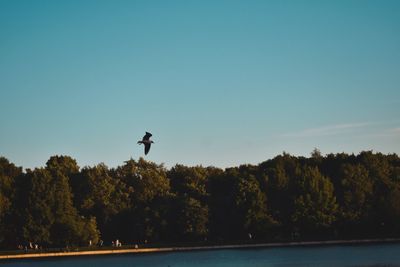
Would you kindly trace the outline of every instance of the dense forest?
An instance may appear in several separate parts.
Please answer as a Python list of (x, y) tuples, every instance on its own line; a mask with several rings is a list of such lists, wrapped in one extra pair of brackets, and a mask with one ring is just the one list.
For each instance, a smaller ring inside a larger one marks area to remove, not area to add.
[(106, 245), (119, 238), (123, 244), (142, 243), (146, 241), (153, 243), (178, 242), (239, 242), (251, 239), (255, 242), (324, 239), (400, 237), (400, 158), (395, 154), (387, 155), (366, 151), (356, 155), (346, 153), (322, 155), (316, 148), (309, 158), (292, 156), (286, 153), (256, 165), (246, 165), (224, 169), (198, 166), (192, 167), (177, 165), (169, 169), (160, 164), (147, 161), (141, 158), (137, 161), (131, 159), (116, 168), (109, 168), (104, 164), (80, 168), (75, 160), (68, 156), (52, 156), (44, 167), (24, 170), (0, 156), (0, 248), (15, 248), (19, 245), (33, 242), (45, 247), (86, 246), (90, 241), (95, 245), (102, 239)]

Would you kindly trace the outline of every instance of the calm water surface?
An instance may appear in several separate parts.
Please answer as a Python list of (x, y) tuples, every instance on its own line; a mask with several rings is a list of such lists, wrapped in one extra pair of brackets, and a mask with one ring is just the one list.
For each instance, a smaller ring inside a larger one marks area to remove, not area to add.
[(235, 249), (189, 252), (159, 253), (153, 254), (132, 254), (120, 255), (98, 256), (94, 257), (90, 256), (55, 258), (22, 260), (0, 261), (0, 266), (16, 266), (20, 267), (29, 266), (47, 267), (51, 266), (70, 267), (90, 266), (109, 267), (196, 267), (200, 266), (212, 267), (262, 267), (277, 266), (281, 267), (300, 266), (316, 266), (320, 267), (331, 266), (337, 267), (344, 266), (368, 266), (375, 267), (380, 266), (400, 267), (400, 244), (373, 244), (375, 245), (339, 246), (305, 247), (273, 248), (257, 249)]

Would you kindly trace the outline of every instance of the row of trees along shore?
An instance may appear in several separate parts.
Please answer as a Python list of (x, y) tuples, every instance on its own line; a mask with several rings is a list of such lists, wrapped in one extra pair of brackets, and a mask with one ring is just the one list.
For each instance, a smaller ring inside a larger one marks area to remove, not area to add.
[(191, 242), (204, 241), (222, 243), (249, 241), (250, 234), (254, 242), (332, 239), (400, 237), (400, 158), (395, 154), (384, 154), (365, 151), (358, 154), (330, 154), (323, 156), (316, 148), (309, 158), (293, 156), (286, 153), (256, 165), (242, 165), (238, 167), (223, 169), (211, 167), (177, 165), (169, 169), (160, 164), (147, 161), (141, 158), (137, 161), (130, 159), (121, 166), (109, 169), (105, 164), (80, 168), (75, 159), (68, 156), (52, 156), (44, 167), (24, 170), (0, 156), (0, 248), (14, 248), (18, 245), (33, 242), (45, 247), (86, 246), (90, 241), (94, 244), (103, 239), (105, 245), (118, 238), (124, 244), (133, 244), (147, 241), (153, 243)]

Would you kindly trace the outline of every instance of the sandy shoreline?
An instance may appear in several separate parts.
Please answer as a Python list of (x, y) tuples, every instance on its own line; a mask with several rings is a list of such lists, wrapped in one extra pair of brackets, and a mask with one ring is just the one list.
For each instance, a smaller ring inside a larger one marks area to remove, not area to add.
[(184, 247), (147, 248), (111, 249), (107, 250), (70, 251), (68, 252), (50, 252), (18, 254), (0, 255), (0, 260), (5, 259), (26, 259), (30, 258), (53, 257), (79, 256), (92, 255), (107, 255), (116, 254), (139, 253), (169, 252), (186, 251), (206, 250), (227, 249), (252, 248), (257, 248), (303, 246), (339, 245), (352, 244), (388, 243), (391, 242), (400, 242), (400, 238), (387, 238), (385, 239), (373, 239), (351, 240), (342, 240), (320, 241), (294, 242), (274, 243), (227, 245), (200, 246)]

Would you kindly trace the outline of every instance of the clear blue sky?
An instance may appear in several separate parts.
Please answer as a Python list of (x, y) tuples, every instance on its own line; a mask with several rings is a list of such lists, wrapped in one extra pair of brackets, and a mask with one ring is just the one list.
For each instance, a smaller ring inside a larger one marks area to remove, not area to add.
[(355, 153), (366, 150), (400, 154), (400, 1), (205, 1), (44, 1), (0, 0), (0, 154), (19, 166), (27, 168), (43, 166), (51, 155), (70, 155), (82, 166), (103, 162), (111, 167), (122, 165), (124, 160), (143, 156), (143, 147), (136, 144), (146, 131), (152, 132), (155, 143), (146, 159), (171, 167), (177, 164), (225, 167), (248, 163), (257, 164), (284, 152), (307, 157), (316, 146), (323, 154), (340, 152)]

